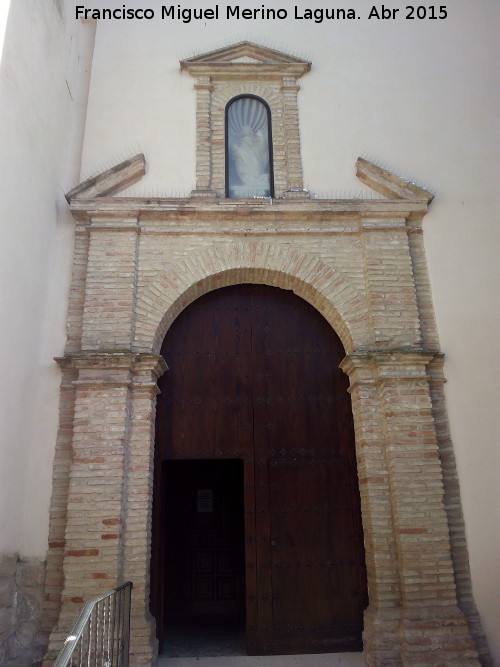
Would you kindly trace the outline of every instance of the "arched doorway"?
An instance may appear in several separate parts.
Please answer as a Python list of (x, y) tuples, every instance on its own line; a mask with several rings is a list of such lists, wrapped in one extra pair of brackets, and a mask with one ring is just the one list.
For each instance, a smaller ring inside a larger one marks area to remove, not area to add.
[(248, 654), (272, 654), (330, 652), (361, 649), (362, 613), (367, 604), (366, 578), (352, 417), (347, 378), (338, 367), (345, 353), (336, 333), (312, 306), (291, 292), (268, 286), (244, 284), (215, 290), (196, 300), (174, 321), (163, 342), (162, 353), (170, 369), (161, 380), (156, 419), (155, 480), (151, 580), (151, 607), (161, 639), (165, 624), (244, 623)]

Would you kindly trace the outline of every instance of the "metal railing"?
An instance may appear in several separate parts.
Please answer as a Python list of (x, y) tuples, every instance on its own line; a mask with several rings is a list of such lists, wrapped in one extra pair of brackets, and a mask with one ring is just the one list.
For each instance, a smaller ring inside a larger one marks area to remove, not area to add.
[(71, 633), (67, 638), (61, 651), (53, 667), (83, 666), (90, 667), (129, 667), (130, 606), (132, 582), (128, 582), (86, 603)]

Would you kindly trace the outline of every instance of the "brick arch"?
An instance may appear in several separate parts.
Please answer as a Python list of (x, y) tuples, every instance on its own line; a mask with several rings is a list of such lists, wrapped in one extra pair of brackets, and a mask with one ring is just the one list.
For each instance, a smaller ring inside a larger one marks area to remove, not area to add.
[(370, 344), (369, 316), (366, 301), (339, 271), (312, 255), (302, 253), (289, 246), (279, 246), (263, 243), (238, 243), (234, 244), (222, 244), (206, 249), (181, 260), (157, 277), (138, 297), (136, 309), (136, 330), (134, 342), (134, 351), (159, 353), (163, 339), (171, 324), (180, 312), (193, 301), (211, 290), (244, 282), (265, 284), (291, 290), (314, 306), (322, 314), (339, 336), (347, 353), (364, 349)]
[(224, 110), (227, 103), (234, 97), (241, 95), (255, 95), (263, 98), (269, 105), (272, 109), (277, 110), (281, 100), (278, 89), (272, 86), (261, 83), (245, 82), (235, 82), (228, 84), (214, 92), (213, 101), (219, 110)]

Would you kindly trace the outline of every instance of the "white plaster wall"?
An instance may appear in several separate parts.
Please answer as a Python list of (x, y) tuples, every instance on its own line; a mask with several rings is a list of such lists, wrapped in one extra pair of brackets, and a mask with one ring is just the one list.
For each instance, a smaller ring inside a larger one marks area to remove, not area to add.
[[(496, 663), (500, 666), (500, 522), (498, 420), (499, 372), (498, 335), (500, 320), (498, 305), (499, 263), (498, 188), (494, 182), (497, 159), (498, 122), (496, 64), (499, 55), (495, 35), (499, 14), (496, 0), (455, 0), (447, 3), (448, 17), (445, 21), (367, 21), (371, 0), (354, 0), (350, 3), (299, 3), (299, 7), (354, 6), (364, 18), (352, 22), (260, 21), (175, 22), (163, 21), (129, 21), (99, 22), (83, 158), (83, 171), (86, 176), (143, 150), (147, 158), (147, 175), (128, 193), (137, 195), (188, 194), (194, 184), (195, 98), (192, 78), (179, 72), (177, 60), (247, 38), (312, 60), (313, 70), (301, 79), (300, 108), (305, 184), (318, 195), (343, 197), (363, 192), (354, 175), (354, 163), (359, 154), (429, 187), (437, 195), (425, 220), (425, 240), (442, 349), (446, 354), (447, 396), (460, 478), (476, 600)], [(268, 2), (265, 7), (292, 7), (291, 3)], [(260, 7), (262, 2), (245, 2), (244, 7)], [(199, 6), (204, 3), (183, 2), (182, 7)], [(384, 3), (392, 8), (410, 3)], [(222, 13), (227, 3), (219, 2)]]
[(0, 60), (1, 58), (1, 54), (3, 50), (3, 45), (5, 34), (7, 19), (9, 11), (10, 5), (10, 0), (4, 0), (4, 2), (0, 4)]
[(23, 556), (44, 558), (47, 550), (48, 520), (53, 458), (58, 416), (59, 373), (53, 357), (63, 354), (65, 342), (65, 323), (73, 247), (73, 225), (63, 194), (79, 175), (90, 61), (93, 45), (94, 24), (76, 22), (62, 0), (12, 0), (6, 33), (0, 75), (0, 186), (2, 240), (0, 246), (0, 309), (2, 320), (0, 331), (0, 553), (19, 553)]

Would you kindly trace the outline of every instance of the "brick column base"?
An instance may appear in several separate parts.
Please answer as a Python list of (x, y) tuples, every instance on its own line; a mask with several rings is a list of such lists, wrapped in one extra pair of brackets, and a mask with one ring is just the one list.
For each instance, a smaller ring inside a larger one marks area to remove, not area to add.
[(399, 610), (387, 611), (380, 612), (370, 607), (365, 611), (364, 618), (363, 645), (365, 659), (368, 667), (401, 667), (400, 634), (400, 618), (401, 614)]
[(424, 609), (406, 613), (401, 625), (402, 665), (416, 667), (479, 667), (478, 655), (472, 638), (469, 633), (466, 619), (457, 608), (444, 612), (440, 612), (433, 609)]

